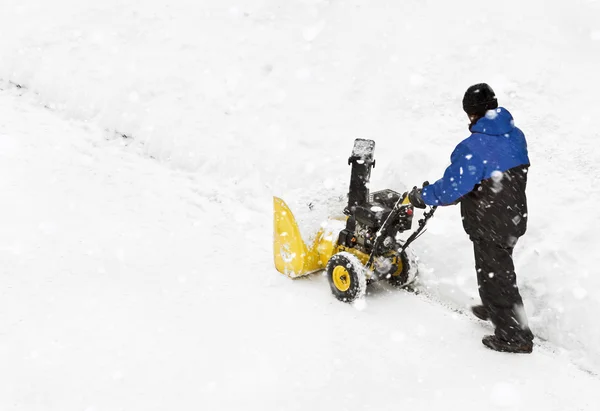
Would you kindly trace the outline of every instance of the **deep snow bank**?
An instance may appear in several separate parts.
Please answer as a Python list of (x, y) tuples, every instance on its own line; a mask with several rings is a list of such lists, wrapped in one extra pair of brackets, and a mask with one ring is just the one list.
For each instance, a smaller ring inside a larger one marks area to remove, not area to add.
[[(308, 229), (345, 193), (348, 175), (345, 159), (356, 136), (376, 139), (378, 164), (372, 185), (398, 189), (440, 176), (452, 147), (467, 134), (459, 100), (466, 86), (479, 81), (489, 81), (529, 138), (533, 166), (530, 175), (530, 230), (517, 249), (517, 267), (535, 334), (573, 352), (581, 364), (600, 366), (600, 335), (594, 314), (600, 310), (600, 281), (596, 275), (599, 221), (594, 202), (600, 198), (597, 113), (600, 107), (593, 84), (600, 69), (600, 4), (596, 1), (508, 1), (501, 4), (466, 1), (445, 2), (287, 1), (129, 1), (108, 0), (103, 2), (4, 0), (0, 6), (0, 77), (27, 85), (48, 105), (64, 113), (134, 137), (148, 155), (197, 172), (205, 190), (240, 202), (234, 217), (249, 230), (270, 224), (270, 215), (261, 213), (273, 193), (287, 198)], [(471, 303), (476, 291), (469, 244), (461, 230), (457, 208), (439, 212), (428, 233), (415, 246), (423, 261), (424, 285), (441, 300), (459, 308)], [(315, 211), (308, 213), (307, 202), (316, 203)]]

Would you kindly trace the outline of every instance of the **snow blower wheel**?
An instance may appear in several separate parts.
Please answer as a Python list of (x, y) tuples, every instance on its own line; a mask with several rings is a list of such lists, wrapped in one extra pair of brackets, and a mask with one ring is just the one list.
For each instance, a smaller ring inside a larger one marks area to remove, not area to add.
[(352, 302), (364, 296), (366, 289), (366, 278), (363, 266), (359, 260), (352, 254), (346, 252), (342, 252), (332, 256), (327, 265), (326, 270), (327, 275), (331, 290), (334, 296), (339, 300), (345, 302)]
[(409, 273), (411, 268), (411, 264), (409, 258), (404, 250), (400, 255), (395, 257), (393, 262), (397, 268), (392, 274), (387, 277), (388, 283), (395, 287), (402, 287), (406, 286), (409, 282)]

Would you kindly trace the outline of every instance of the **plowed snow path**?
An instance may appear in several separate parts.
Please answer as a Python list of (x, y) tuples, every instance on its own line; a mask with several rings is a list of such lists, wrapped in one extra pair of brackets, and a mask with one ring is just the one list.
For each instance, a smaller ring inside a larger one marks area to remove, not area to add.
[(600, 381), (545, 348), (538, 347), (532, 356), (512, 356), (485, 350), (479, 339), (488, 331), (482, 323), (406, 292), (376, 292), (362, 311), (334, 301), (322, 276), (293, 282), (276, 273), (271, 262), (270, 227), (239, 228), (256, 214), (270, 213), (269, 198), (242, 205), (227, 191), (207, 186), (201, 177), (178, 172), (123, 148), (121, 140), (106, 141), (103, 132), (79, 123), (70, 123), (10, 90), (0, 93), (0, 410), (54, 411), (271, 409), (390, 410), (497, 410), (599, 410)]

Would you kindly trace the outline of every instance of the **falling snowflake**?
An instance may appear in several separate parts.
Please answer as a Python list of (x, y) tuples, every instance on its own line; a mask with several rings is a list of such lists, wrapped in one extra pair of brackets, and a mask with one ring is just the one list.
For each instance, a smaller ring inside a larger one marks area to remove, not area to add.
[(496, 119), (498, 115), (498, 112), (494, 110), (488, 110), (485, 115), (486, 118), (492, 120)]

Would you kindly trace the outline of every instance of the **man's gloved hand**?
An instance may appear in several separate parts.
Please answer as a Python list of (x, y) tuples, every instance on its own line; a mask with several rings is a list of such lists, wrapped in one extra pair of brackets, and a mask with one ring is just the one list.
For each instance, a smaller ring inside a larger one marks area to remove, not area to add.
[(410, 202), (413, 206), (417, 208), (424, 209), (426, 208), (426, 204), (424, 202), (422, 198), (422, 189), (420, 189), (415, 186), (409, 194), (408, 193), (408, 198)]

